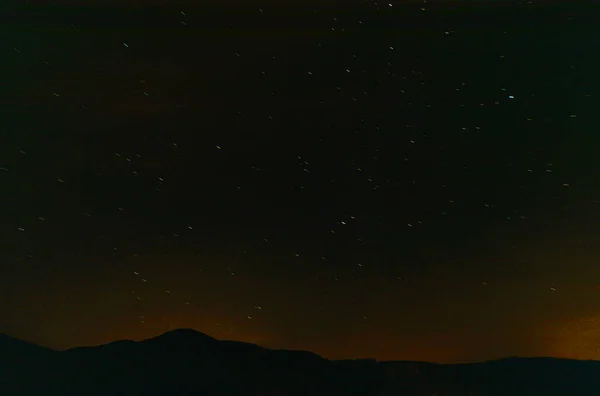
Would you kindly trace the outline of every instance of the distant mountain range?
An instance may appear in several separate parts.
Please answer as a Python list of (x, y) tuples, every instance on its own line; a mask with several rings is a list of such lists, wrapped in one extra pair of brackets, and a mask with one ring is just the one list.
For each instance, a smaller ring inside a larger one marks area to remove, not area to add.
[(95, 395), (146, 395), (251, 396), (268, 395), (311, 396), (326, 395), (330, 396), (437, 395), (465, 396), (469, 395), (554, 396), (600, 395), (600, 362), (547, 358), (511, 358), (481, 363), (444, 365), (420, 362), (398, 361), (380, 362), (370, 359), (332, 361), (306, 351), (273, 350), (242, 342), (221, 341), (191, 329), (178, 329), (141, 342), (119, 341), (95, 347), (80, 347), (62, 351), (56, 351), (0, 334), (0, 396)]

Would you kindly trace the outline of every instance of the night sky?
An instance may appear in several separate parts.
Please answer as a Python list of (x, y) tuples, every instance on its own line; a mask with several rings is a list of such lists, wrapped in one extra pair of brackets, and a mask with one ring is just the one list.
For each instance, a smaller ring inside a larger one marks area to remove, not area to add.
[(128, 339), (142, 340), (179, 327), (192, 328), (217, 338), (246, 341), (273, 348), (306, 349), (328, 358), (412, 359), (439, 362), (476, 361), (515, 355), (600, 359), (600, 76), (598, 2), (457, 2), (447, 1), (296, 5), (253, 2), (224, 7), (139, 1), (99, 6), (96, 0), (76, 7), (65, 1), (2, 10), (0, 129), (0, 332), (57, 349)]

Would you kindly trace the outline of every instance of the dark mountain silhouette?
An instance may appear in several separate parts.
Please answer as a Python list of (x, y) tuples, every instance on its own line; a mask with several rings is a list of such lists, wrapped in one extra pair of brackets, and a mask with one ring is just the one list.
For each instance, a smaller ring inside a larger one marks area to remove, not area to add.
[(118, 341), (94, 347), (80, 347), (62, 351), (56, 351), (0, 334), (0, 395), (7, 395), (217, 395), (221, 396), (296, 395), (519, 395), (597, 395), (600, 388), (600, 362), (549, 358), (510, 358), (480, 363), (447, 365), (422, 362), (400, 361), (379, 362), (373, 359), (332, 361), (306, 351), (274, 350), (242, 342), (218, 340), (194, 330), (181, 328), (144, 341)]

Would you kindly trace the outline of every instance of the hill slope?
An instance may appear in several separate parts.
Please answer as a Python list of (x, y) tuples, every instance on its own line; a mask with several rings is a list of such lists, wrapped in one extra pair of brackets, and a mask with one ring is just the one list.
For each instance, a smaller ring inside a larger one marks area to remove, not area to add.
[(231, 341), (221, 341), (189, 329), (172, 331), (142, 342), (119, 341), (95, 347), (76, 348), (64, 351), (54, 351), (6, 336), (0, 336), (0, 394), (9, 395), (232, 395), (443, 395), (593, 395), (600, 386), (600, 362), (545, 358), (511, 358), (481, 363), (446, 365), (417, 362), (379, 362), (368, 359), (360, 360), (330, 361), (310, 352), (300, 351), (273, 350), (250, 344)]

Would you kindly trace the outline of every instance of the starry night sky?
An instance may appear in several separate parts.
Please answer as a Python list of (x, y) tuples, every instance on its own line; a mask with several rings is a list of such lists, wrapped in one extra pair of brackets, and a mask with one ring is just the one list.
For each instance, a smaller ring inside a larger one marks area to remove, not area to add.
[(445, 362), (482, 360), (514, 355), (600, 359), (600, 171), (599, 151), (600, 60), (594, 47), (600, 34), (597, 2), (571, 2), (570, 6), (513, 1), (468, 3), (444, 1), (278, 6), (253, 0), (252, 4), (223, 7), (134, 2), (114, 6), (51, 4), (12, 8), (1, 13), (4, 32), (0, 144), (0, 332), (58, 349), (125, 339), (145, 339), (175, 328), (190, 327), (220, 339), (234, 339), (276, 348), (306, 349), (330, 358), (412, 359)]

